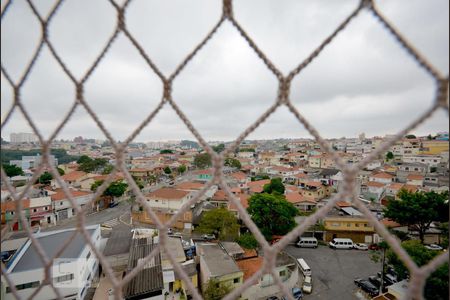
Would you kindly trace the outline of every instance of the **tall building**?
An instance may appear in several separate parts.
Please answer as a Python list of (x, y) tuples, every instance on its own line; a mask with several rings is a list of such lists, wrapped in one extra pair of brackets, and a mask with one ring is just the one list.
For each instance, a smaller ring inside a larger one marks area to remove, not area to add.
[(36, 135), (32, 133), (11, 133), (10, 136), (10, 142), (13, 143), (36, 143), (39, 141), (37, 135)]

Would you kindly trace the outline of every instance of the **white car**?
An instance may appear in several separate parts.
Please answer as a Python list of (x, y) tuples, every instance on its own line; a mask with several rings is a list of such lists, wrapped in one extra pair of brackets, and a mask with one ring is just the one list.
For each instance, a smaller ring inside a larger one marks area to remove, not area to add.
[(368, 250), (368, 245), (367, 245), (363, 243), (355, 243), (353, 246), (354, 249), (361, 250)]
[(303, 292), (310, 294), (312, 291), (312, 277), (310, 276), (305, 276), (303, 283), (303, 284), (302, 288)]
[(426, 248), (430, 250), (435, 250), (440, 251), (444, 249), (440, 246), (435, 244), (431, 244), (429, 245), (425, 245), (425, 249)]

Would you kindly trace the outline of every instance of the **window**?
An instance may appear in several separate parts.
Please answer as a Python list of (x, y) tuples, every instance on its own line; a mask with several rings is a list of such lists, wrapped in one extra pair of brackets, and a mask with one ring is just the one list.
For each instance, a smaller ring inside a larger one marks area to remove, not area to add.
[(355, 227), (359, 227), (359, 224), (357, 223), (355, 223)]
[(14, 211), (11, 211), (10, 214), (13, 215), (14, 215)]
[(54, 282), (57, 283), (67, 281), (73, 280), (74, 279), (74, 275), (75, 274), (71, 273), (67, 275), (64, 275), (53, 278)]
[(234, 278), (233, 283), (239, 283), (240, 282), (240, 278)]
[(279, 276), (284, 277), (282, 276), (286, 276), (286, 270), (283, 270), (279, 272)]
[(351, 224), (349, 223), (347, 223), (347, 227), (351, 227)]
[[(16, 285), (15, 288), (16, 286), (16, 290), (21, 290), (30, 288), (34, 288), (38, 287), (40, 282), (38, 281), (34, 281), (36, 282), (32, 282)], [(6, 293), (11, 293), (11, 291), (10, 287), (6, 287)]]
[(364, 227), (368, 227), (368, 224), (366, 223), (365, 222)]
[(49, 210), (48, 209), (47, 205), (45, 208), (45, 211)]
[(62, 200), (60, 203), (60, 206), (64, 205), (63, 204)]
[(37, 209), (33, 209), (33, 212), (37, 212)]

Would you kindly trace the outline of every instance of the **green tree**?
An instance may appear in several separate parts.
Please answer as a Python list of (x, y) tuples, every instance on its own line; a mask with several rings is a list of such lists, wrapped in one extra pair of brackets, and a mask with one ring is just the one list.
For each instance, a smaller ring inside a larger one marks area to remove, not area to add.
[(3, 164), (3, 168), (5, 172), (8, 177), (12, 177), (20, 175), (24, 175), (24, 171), (19, 167), (15, 165), (13, 165)]
[(390, 160), (394, 159), (394, 154), (390, 151), (388, 152), (387, 152), (386, 156), (386, 160)]
[(164, 169), (164, 173), (167, 174), (171, 174), (172, 172), (170, 168), (171, 167), (166, 166)]
[(258, 241), (255, 238), (251, 233), (244, 233), (236, 240), (239, 245), (246, 249), (256, 249), (259, 245)]
[(52, 174), (46, 171), (47, 172), (45, 172), (39, 177), (38, 181), (40, 184), (49, 185), (51, 181), (53, 178)]
[(221, 283), (216, 279), (212, 278), (206, 283), (206, 285), (203, 290), (203, 296), (205, 300), (220, 300), (232, 290), (229, 284)]
[(209, 211), (205, 212), (201, 220), (198, 228), (200, 232), (212, 234), (211, 233), (218, 235), (219, 240), (234, 240), (238, 236), (238, 232), (240, 227), (238, 223), (237, 224), (237, 219), (233, 213), (224, 208), (219, 208)]
[(95, 172), (105, 168), (108, 163), (107, 159), (102, 158), (98, 158), (92, 159), (88, 157), (88, 159), (83, 158), (82, 162), (83, 163), (79, 164), (78, 170), (83, 171), (88, 173), (91, 172)]
[(282, 179), (280, 178), (274, 178), (272, 179), (271, 179), (270, 183), (265, 185), (264, 186), (263, 188), (265, 193), (267, 193), (271, 194), (276, 193), (282, 195), (284, 194), (285, 190), (285, 188), (282, 182)]
[(92, 159), (90, 157), (86, 155), (82, 155), (77, 161), (77, 163), (81, 165), (82, 164), (92, 161)]
[(239, 152), (255, 152), (255, 149), (251, 148), (241, 148), (240, 147)]
[[(112, 182), (105, 190), (102, 195), (102, 196), (106, 197), (110, 199), (114, 199), (114, 197), (119, 197), (123, 195), (128, 187), (128, 184), (127, 184), (121, 181), (123, 180), (117, 180), (119, 181)], [(99, 180), (94, 182), (91, 186), (91, 190), (95, 192), (99, 186), (103, 184), (104, 180)]]
[(61, 176), (65, 175), (65, 171), (61, 168), (57, 167), (57, 170), (60, 176)]
[(212, 166), (211, 157), (208, 153), (199, 153), (201, 154), (197, 154), (194, 158), (194, 162), (193, 163), (197, 168), (202, 169)]
[[(434, 299), (443, 300), (449, 299), (448, 286), (449, 278), (448, 267), (448, 263), (445, 263), (427, 278), (424, 293), (426, 299)], [(402, 242), (402, 246), (411, 258), (419, 267), (424, 265), (440, 253), (437, 251), (426, 249), (418, 240), (410, 240), (408, 241)], [(404, 279), (409, 273), (408, 269), (392, 250), (387, 250), (387, 257), (390, 264), (393, 265), (400, 279)]]
[(180, 174), (184, 174), (182, 173), (186, 172), (187, 169), (185, 165), (181, 165), (177, 168), (177, 172)]
[(433, 221), (448, 221), (449, 216), (448, 191), (440, 194), (433, 192), (412, 192), (402, 189), (398, 194), (399, 200), (392, 200), (388, 201), (385, 211), (385, 217), (389, 218), (402, 225), (406, 225), (412, 227), (418, 231), (420, 240), (423, 244), (424, 240), (424, 235)]
[(249, 200), (249, 204), (248, 211), (252, 219), (262, 232), (266, 239), (270, 240), (273, 235), (283, 235), (287, 233), (296, 226), (294, 218), (297, 214), (298, 210), (281, 195), (261, 193), (263, 194), (254, 194)]
[(257, 174), (256, 176), (252, 177), (251, 176), (251, 181), (256, 181), (270, 179), (270, 177), (268, 175), (264, 174)]
[(416, 139), (416, 136), (412, 134), (409, 134), (404, 137), (407, 139)]
[(241, 168), (241, 164), (239, 160), (232, 158), (226, 158), (224, 164), (226, 166), (227, 166), (239, 169)]
[(160, 154), (173, 154), (173, 150), (168, 149), (164, 149), (160, 151)]
[(110, 164), (107, 164), (103, 169), (102, 174), (106, 175), (111, 173), (114, 169), (114, 166)]
[(212, 148), (215, 152), (220, 153), (225, 149), (225, 145), (222, 143), (216, 146), (213, 146)]

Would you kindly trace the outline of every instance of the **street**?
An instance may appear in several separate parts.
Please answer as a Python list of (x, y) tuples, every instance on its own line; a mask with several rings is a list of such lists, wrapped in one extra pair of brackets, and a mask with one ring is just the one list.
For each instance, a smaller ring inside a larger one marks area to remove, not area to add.
[[(97, 224), (101, 224), (108, 221), (118, 218), (122, 215), (130, 212), (130, 205), (127, 201), (123, 201), (116, 206), (112, 208), (108, 208), (103, 210), (99, 212), (93, 213), (86, 215), (85, 222), (84, 221), (85, 226)], [(43, 231), (48, 231), (64, 229), (76, 227), (78, 221), (76, 215), (75, 217), (61, 221), (62, 222), (54, 226), (49, 227), (47, 228), (41, 230)]]
[(371, 261), (369, 252), (356, 250), (333, 250), (325, 246), (320, 246), (316, 249), (306, 248), (299, 248), (289, 245), (284, 251), (296, 258), (304, 258), (312, 271), (313, 285), (313, 292), (309, 295), (305, 295), (305, 299), (363, 299), (363, 293), (359, 291), (354, 283), (354, 279), (359, 278), (366, 278), (371, 275), (375, 275), (381, 268), (381, 264)]

